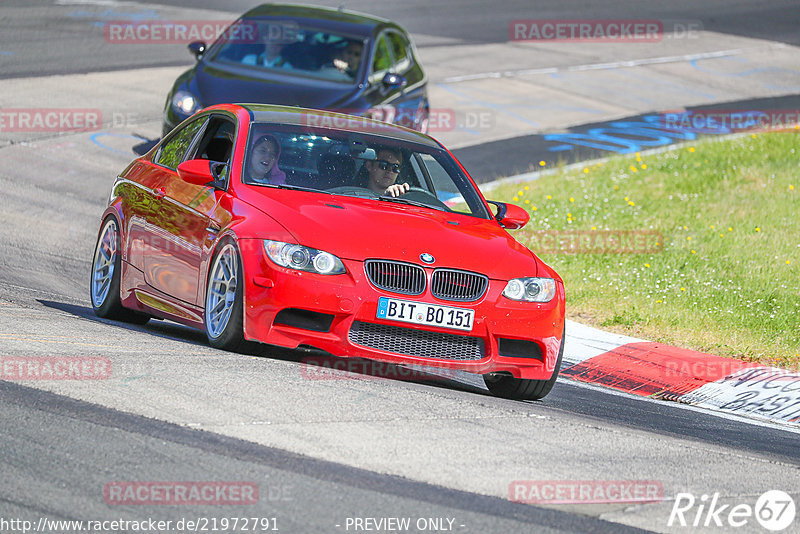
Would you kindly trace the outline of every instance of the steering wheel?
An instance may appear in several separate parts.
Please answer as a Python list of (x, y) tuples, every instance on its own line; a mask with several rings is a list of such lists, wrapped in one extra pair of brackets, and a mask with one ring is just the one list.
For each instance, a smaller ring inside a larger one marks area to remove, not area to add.
[(418, 187), (410, 187), (409, 190), (400, 196), (401, 198), (405, 198), (428, 205), (432, 207), (441, 209), (447, 211), (451, 211), (449, 207), (434, 195), (425, 189)]

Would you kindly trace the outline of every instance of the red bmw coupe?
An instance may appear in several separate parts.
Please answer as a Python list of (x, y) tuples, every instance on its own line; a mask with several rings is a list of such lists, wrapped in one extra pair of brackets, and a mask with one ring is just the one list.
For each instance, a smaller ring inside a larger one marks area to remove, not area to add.
[(311, 347), (342, 357), (362, 357), (394, 363), (435, 366), (481, 374), (494, 395), (518, 399), (542, 399), (555, 384), (563, 350), (565, 305), (563, 282), (557, 274), (507, 233), (528, 223), (528, 213), (514, 205), (486, 201), (466, 171), (440, 143), (419, 132), (363, 118), (291, 107), (225, 104), (207, 108), (181, 123), (148, 153), (132, 162), (116, 179), (101, 224), (93, 260), (90, 288), (92, 306), (99, 317), (143, 323), (153, 317), (168, 319), (204, 330), (212, 347), (235, 351), (252, 341), (292, 348)]

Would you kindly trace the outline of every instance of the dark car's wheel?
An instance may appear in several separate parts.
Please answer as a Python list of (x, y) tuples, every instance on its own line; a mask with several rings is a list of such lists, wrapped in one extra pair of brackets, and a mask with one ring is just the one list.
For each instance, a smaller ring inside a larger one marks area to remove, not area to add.
[(544, 398), (552, 389), (558, 377), (563, 355), (565, 341), (562, 333), (562, 341), (555, 367), (551, 378), (543, 380), (519, 379), (507, 374), (492, 373), (483, 375), (485, 384), (492, 394), (499, 397), (517, 400), (538, 400)]
[(206, 289), (204, 321), (205, 329), (209, 342), (213, 347), (225, 350), (239, 352), (244, 350), (247, 345), (243, 333), (243, 274), (237, 249), (232, 239), (226, 237), (219, 245), (211, 263)]
[(125, 308), (121, 305), (120, 292), (121, 256), (119, 252), (121, 240), (118, 225), (114, 217), (109, 217), (105, 221), (98, 238), (93, 258), (90, 286), (90, 295), (93, 308), (96, 315), (103, 318), (125, 321), (136, 324), (145, 324), (151, 317)]

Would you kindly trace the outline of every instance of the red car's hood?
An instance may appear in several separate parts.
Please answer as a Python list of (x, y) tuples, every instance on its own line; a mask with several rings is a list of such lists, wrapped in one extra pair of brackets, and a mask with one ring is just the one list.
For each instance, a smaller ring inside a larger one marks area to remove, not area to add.
[[(538, 263), (529, 250), (517, 242), (494, 221), (425, 208), (366, 199), (268, 188), (248, 188), (245, 200), (278, 221), (292, 233), (300, 244), (333, 253), (341, 258), (362, 261), (369, 258), (391, 259), (421, 264), (420, 254), (429, 253), (435, 257), (434, 267), (450, 267), (479, 272), (498, 279), (537, 275), (541, 270)], [(270, 236), (251, 236), (262, 238)]]

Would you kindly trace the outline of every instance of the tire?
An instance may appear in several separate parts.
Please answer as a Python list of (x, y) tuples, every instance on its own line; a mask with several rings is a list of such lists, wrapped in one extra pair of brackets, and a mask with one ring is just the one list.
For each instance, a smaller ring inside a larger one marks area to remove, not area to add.
[(519, 379), (507, 374), (489, 374), (483, 375), (484, 382), (491, 393), (496, 396), (514, 400), (539, 400), (545, 397), (552, 389), (556, 382), (560, 370), (565, 344), (564, 335), (562, 332), (562, 341), (555, 367), (552, 376), (546, 380)]
[(219, 349), (236, 352), (245, 352), (250, 348), (243, 335), (243, 273), (238, 251), (233, 240), (225, 237), (219, 244), (213, 257), (207, 278), (204, 315), (204, 321), (205, 331), (210, 345)]
[(143, 325), (149, 321), (150, 316), (122, 307), (120, 296), (121, 257), (119, 253), (121, 240), (118, 223), (113, 217), (108, 217), (104, 222), (98, 237), (93, 257), (92, 268), (90, 279), (90, 299), (95, 313), (98, 317)]

